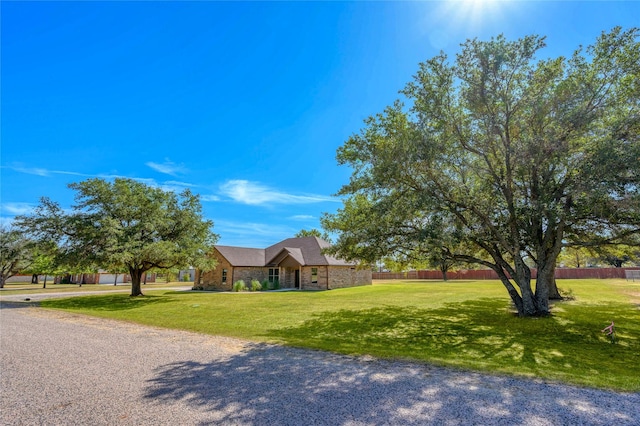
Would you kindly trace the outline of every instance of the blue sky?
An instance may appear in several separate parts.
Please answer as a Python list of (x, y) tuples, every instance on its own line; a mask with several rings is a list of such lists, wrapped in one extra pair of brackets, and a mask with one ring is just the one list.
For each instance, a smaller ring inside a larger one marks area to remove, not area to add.
[(0, 219), (7, 224), (17, 214), (28, 213), (44, 195), (70, 208), (74, 193), (65, 185), (93, 177), (130, 177), (171, 190), (190, 189), (201, 196), (205, 216), (213, 220), (222, 245), (267, 247), (303, 229), (318, 228), (322, 212), (334, 212), (343, 204), (333, 196), (349, 178), (351, 170), (335, 162), (336, 149), (362, 128), (364, 119), (392, 103), (423, 61), (443, 50), (452, 57), (467, 38), (487, 39), (503, 32), (511, 40), (529, 34), (547, 35), (547, 45), (540, 57), (568, 56), (580, 45), (590, 45), (601, 32), (616, 26), (640, 26), (640, 2), (483, 1), (381, 2), (1, 2), (1, 98)]

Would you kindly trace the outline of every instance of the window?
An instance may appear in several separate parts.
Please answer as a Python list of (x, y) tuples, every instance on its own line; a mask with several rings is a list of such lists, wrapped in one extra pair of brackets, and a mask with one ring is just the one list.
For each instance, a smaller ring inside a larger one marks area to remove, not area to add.
[(268, 280), (272, 283), (276, 281), (279, 281), (279, 268), (269, 268), (269, 276)]
[(222, 282), (226, 282), (227, 280), (227, 269), (223, 269), (222, 272)]
[(318, 281), (318, 268), (311, 268), (311, 279), (312, 283), (317, 283)]

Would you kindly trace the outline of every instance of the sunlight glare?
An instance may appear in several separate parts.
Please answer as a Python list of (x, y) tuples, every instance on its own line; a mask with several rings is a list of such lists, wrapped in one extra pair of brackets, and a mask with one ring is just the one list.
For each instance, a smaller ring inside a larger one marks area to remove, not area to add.
[(498, 0), (450, 0), (450, 2), (458, 5), (458, 17), (465, 17), (473, 21), (477, 21), (482, 19), (482, 15), (489, 15), (495, 12), (498, 8), (500, 1)]
[(428, 12), (428, 21), (424, 28), (428, 28), (430, 45), (437, 49), (445, 49), (452, 46), (455, 40), (475, 37), (487, 31), (494, 35), (499, 32), (508, 24), (505, 13), (509, 9), (513, 8), (517, 2), (513, 0), (449, 0), (441, 2), (437, 2), (438, 6)]

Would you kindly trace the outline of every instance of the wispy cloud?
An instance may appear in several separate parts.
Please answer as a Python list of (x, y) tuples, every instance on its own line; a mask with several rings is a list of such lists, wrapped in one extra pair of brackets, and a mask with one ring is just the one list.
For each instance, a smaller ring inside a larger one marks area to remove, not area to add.
[(167, 159), (166, 159), (164, 163), (148, 162), (144, 164), (160, 173), (167, 174), (173, 176), (177, 176), (178, 174), (183, 173), (185, 168), (183, 164), (177, 164)]
[(198, 185), (186, 182), (170, 180), (171, 181), (165, 181), (164, 184), (167, 185), (173, 185), (183, 187), (187, 187), (191, 188), (199, 186)]
[(48, 170), (43, 168), (37, 168), (15, 167), (9, 167), (9, 168), (22, 173), (35, 175), (40, 176), (47, 177), (51, 175), (51, 171)]
[[(198, 187), (198, 185), (186, 182), (174, 180), (170, 180), (160, 183), (151, 178), (134, 177), (111, 173), (105, 173), (91, 174), (59, 170), (51, 170), (43, 168), (33, 167), (25, 167), (21, 165), (2, 166), (2, 167), (22, 173), (46, 177), (50, 177), (54, 175), (69, 175), (90, 178), (99, 178), (108, 180), (117, 179), (131, 179), (153, 187), (157, 187), (167, 191), (180, 192), (187, 188), (193, 188)], [(176, 170), (181, 169), (183, 166), (177, 166)], [(219, 200), (218, 196), (215, 200)]]
[(126, 176), (115, 174), (102, 173), (96, 174), (90, 174), (71, 171), (59, 170), (53, 170), (36, 167), (27, 167), (17, 164), (19, 165), (3, 166), (3, 167), (22, 173), (45, 177), (49, 177), (53, 175), (65, 175), (85, 177), (96, 177), (105, 179), (128, 178), (146, 182), (151, 181), (156, 182), (151, 179), (133, 178)]
[(11, 166), (5, 166), (6, 168), (22, 173), (46, 177), (57, 174), (66, 175), (80, 176), (87, 177), (92, 175), (77, 172), (69, 171), (55, 170), (51, 170), (43, 168), (35, 167), (27, 167), (20, 165), (13, 165)]
[(218, 196), (209, 194), (205, 194), (200, 196), (201, 201), (206, 202), (211, 202), (220, 201), (220, 197)]
[(292, 215), (294, 216), (290, 216), (289, 219), (297, 221), (305, 221), (317, 219), (314, 216), (310, 215)]
[(12, 215), (20, 215), (27, 214), (31, 212), (35, 206), (29, 203), (13, 202), (9, 202), (0, 204), (0, 212), (5, 213)]
[(339, 201), (332, 197), (312, 194), (298, 195), (285, 193), (268, 187), (259, 183), (246, 180), (230, 180), (220, 186), (221, 193), (240, 203), (251, 205), (260, 205), (277, 203), (278, 204), (303, 204), (323, 202), (334, 202)]
[(292, 237), (297, 230), (288, 226), (250, 222), (236, 222), (224, 220), (216, 220), (214, 226), (214, 231), (222, 236), (222, 238), (219, 244), (226, 245), (246, 247), (264, 248), (276, 243), (286, 238)]
[(224, 229), (225, 232), (236, 234), (256, 234), (262, 236), (279, 236), (280, 234), (290, 232), (291, 228), (287, 226), (249, 222), (236, 222), (222, 220), (218, 221), (215, 221), (215, 227), (218, 228)]

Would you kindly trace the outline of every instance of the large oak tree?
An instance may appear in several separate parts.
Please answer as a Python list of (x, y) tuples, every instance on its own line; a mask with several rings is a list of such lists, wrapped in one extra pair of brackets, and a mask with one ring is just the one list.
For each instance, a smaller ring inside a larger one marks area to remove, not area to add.
[[(452, 63), (444, 52), (421, 64), (412, 82), (402, 91), (408, 102), (397, 101), (385, 111), (366, 120), (365, 129), (350, 138), (338, 151), (338, 162), (353, 167), (352, 179), (338, 193), (346, 197), (343, 209), (323, 218), (323, 228), (341, 235), (332, 249), (343, 258), (375, 261), (392, 251), (433, 244), (433, 236), (444, 235), (441, 249), (453, 259), (486, 266), (497, 272), (521, 316), (548, 315), (549, 291), (555, 288), (554, 274), (557, 258), (564, 244), (588, 246), (625, 242), (640, 232), (640, 140), (640, 47), (637, 30), (616, 28), (600, 36), (593, 45), (566, 58), (536, 59), (545, 42), (543, 37), (531, 36), (510, 42), (501, 35), (488, 41), (468, 40)], [(534, 293), (530, 265), (536, 265), (538, 275)], [(456, 240), (455, 246), (447, 247), (449, 240)]]
[(203, 219), (199, 197), (186, 190), (179, 194), (144, 184), (135, 180), (118, 178), (111, 182), (100, 179), (92, 179), (68, 185), (77, 192), (75, 204), (70, 212), (66, 212), (56, 203), (44, 197), (32, 216), (16, 217), (16, 224), (26, 232), (41, 240), (58, 242), (62, 254), (68, 262), (92, 268), (127, 270), (132, 280), (131, 296), (142, 295), (140, 283), (143, 274), (152, 269), (165, 269), (181, 268), (206, 262), (206, 255), (218, 237), (212, 231), (213, 222)]

